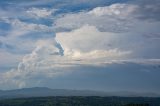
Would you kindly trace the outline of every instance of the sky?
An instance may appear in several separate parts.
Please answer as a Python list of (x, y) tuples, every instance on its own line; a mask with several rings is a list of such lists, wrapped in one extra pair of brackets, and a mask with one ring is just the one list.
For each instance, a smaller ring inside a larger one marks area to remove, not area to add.
[(123, 91), (146, 92), (151, 92), (160, 93), (160, 15), (160, 0), (1, 0), (0, 3), (0, 89), (6, 90), (11, 89), (34, 87), (47, 87), (55, 89), (75, 89), (80, 90), (82, 89), (104, 91)]

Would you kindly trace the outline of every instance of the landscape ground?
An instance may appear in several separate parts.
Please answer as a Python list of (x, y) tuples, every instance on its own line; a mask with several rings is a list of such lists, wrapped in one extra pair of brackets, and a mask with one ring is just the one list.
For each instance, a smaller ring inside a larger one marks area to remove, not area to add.
[(42, 97), (26, 98), (8, 99), (0, 100), (0, 106), (160, 106), (160, 98), (135, 97), (107, 97), (89, 96), (63, 96), (63, 97), (58, 96), (56, 97)]

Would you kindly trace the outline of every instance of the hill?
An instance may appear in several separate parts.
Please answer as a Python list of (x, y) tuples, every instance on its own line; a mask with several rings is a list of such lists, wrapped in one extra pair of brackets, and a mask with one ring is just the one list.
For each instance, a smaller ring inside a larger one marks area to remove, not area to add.
[(59, 89), (52, 89), (44, 87), (35, 87), (33, 88), (27, 88), (11, 90), (6, 90), (0, 91), (0, 99), (11, 98), (18, 98), (35, 97), (40, 97), (57, 96), (113, 96), (130, 97), (160, 97), (160, 95), (155, 93), (143, 93), (127, 92), (104, 92), (100, 91), (84, 90), (75, 90)]

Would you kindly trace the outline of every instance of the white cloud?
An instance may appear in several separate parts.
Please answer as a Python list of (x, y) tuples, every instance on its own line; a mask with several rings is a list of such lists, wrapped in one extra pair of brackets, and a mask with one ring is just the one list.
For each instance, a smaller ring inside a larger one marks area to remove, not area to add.
[[(16, 68), (4, 73), (0, 74), (0, 83), (3, 84), (9, 83), (11, 85), (22, 87), (26, 86), (29, 79), (40, 77), (52, 77), (56, 76), (60, 74), (67, 73), (70, 67), (74, 67), (78, 65), (87, 65), (98, 66), (110, 64), (115, 63), (121, 63), (130, 62), (144, 64), (159, 64), (159, 59), (154, 59), (159, 57), (159, 32), (160, 22), (156, 21), (141, 20), (137, 17), (140, 13), (136, 12), (139, 10), (139, 6), (135, 4), (114, 4), (110, 6), (98, 7), (90, 11), (85, 11), (77, 13), (70, 13), (65, 15), (61, 17), (56, 19), (54, 28), (59, 29), (69, 29), (72, 31), (66, 32), (59, 32), (56, 34), (56, 38), (52, 38), (38, 41), (28, 41), (24, 39), (20, 41), (18, 37), (29, 32), (35, 31), (42, 32), (54, 32), (53, 27), (49, 27), (45, 25), (37, 24), (31, 24), (23, 22), (17, 19), (3, 19), (8, 23), (12, 25), (13, 29), (9, 34), (14, 37), (9, 37), (3, 38), (3, 42), (7, 41), (15, 44), (19, 47), (32, 49), (31, 53), (25, 55), (22, 60)], [(44, 9), (32, 8), (26, 12), (32, 17), (37, 18), (44, 18), (48, 17), (54, 13), (54, 10)], [(3, 52), (0, 56), (4, 60), (10, 61), (10, 54)], [(16, 42), (19, 41), (20, 43)]]
[(95, 26), (99, 29), (103, 31), (112, 32), (125, 32), (132, 28), (133, 28), (134, 23), (135, 19), (134, 20), (135, 15), (134, 13), (137, 9), (138, 8), (137, 5), (127, 4), (114, 4), (110, 6), (100, 7), (94, 8), (93, 10), (89, 11), (87, 11), (76, 13), (67, 14), (62, 17), (57, 19), (55, 22), (55, 28), (59, 29), (57, 28), (72, 29), (70, 30), (74, 29), (79, 28), (83, 26), (85, 25), (83, 24), (89, 24), (87, 25)]
[[(91, 58), (98, 58), (102, 57), (106, 59), (111, 59), (119, 57), (121, 57), (123, 53), (125, 56), (128, 52), (129, 55), (130, 51), (125, 51), (121, 53), (121, 50), (119, 51), (116, 46), (111, 48), (107, 46), (110, 44), (112, 44), (111, 42), (116, 39), (119, 38), (117, 34), (113, 33), (105, 32), (100, 32), (96, 27), (92, 26), (90, 26), (86, 25), (82, 27), (82, 28), (74, 30), (75, 31), (59, 33), (56, 34), (56, 38), (57, 42), (59, 42), (64, 50), (64, 55), (68, 56), (69, 55), (74, 55), (71, 57), (83, 57), (84, 59)], [(120, 35), (119, 35), (119, 36), (123, 37)]]
[[(25, 55), (21, 62), (19, 64), (17, 68), (8, 72), (3, 74), (4, 78), (6, 75), (9, 81), (13, 79), (14, 83), (21, 87), (22, 86), (27, 85), (27, 79), (34, 78), (37, 76), (42, 76), (47, 78), (50, 77), (54, 77), (58, 75), (70, 72), (71, 71), (67, 71), (70, 67), (74, 67), (78, 65), (89, 65), (98, 66), (116, 63), (133, 62), (138, 60), (133, 60), (133, 58), (137, 58), (138, 59), (135, 54), (136, 53), (141, 56), (138, 51), (134, 51), (138, 48), (132, 48), (137, 46), (137, 44), (141, 43), (143, 36), (136, 35), (138, 34), (136, 33), (123, 33), (103, 32), (99, 31), (95, 26), (92, 26), (86, 25), (80, 28), (69, 32), (65, 32), (57, 33), (55, 39), (41, 40), (36, 43), (36, 47), (32, 52), (32, 53)], [(62, 56), (60, 52), (61, 51), (59, 46), (58, 48), (58, 44), (62, 47), (63, 51), (64, 51)], [(144, 39), (144, 43), (146, 44), (147, 43)], [(140, 47), (142, 49), (145, 47)], [(143, 61), (147, 60), (144, 59)]]
[[(31, 54), (24, 56), (24, 57), (21, 63), (19, 64), (18, 69), (19, 71), (34, 70), (38, 70), (35, 68), (41, 69), (45, 68), (51, 69), (57, 67), (61, 68), (62, 67), (66, 66), (67, 67), (71, 65), (72, 66), (76, 65), (77, 64), (87, 64), (91, 61), (94, 60), (96, 64), (96, 62), (102, 63), (106, 61), (107, 60), (118, 59), (127, 57), (131, 52), (129, 51), (123, 51), (116, 48), (110, 49), (105, 48), (105, 43), (107, 43), (107, 38), (104, 37), (108, 35), (102, 35), (107, 33), (102, 33), (100, 32), (95, 28), (91, 26), (86, 26), (82, 28), (74, 31), (74, 33), (71, 32), (67, 33), (68, 32), (61, 34), (63, 33), (58, 33), (56, 36), (56, 40), (55, 42), (54, 38), (49, 40), (41, 40), (37, 42), (37, 47), (33, 50)], [(91, 41), (93, 41), (95, 38), (97, 41), (102, 43), (100, 44), (97, 43), (96, 46), (92, 46), (96, 43)], [(64, 52), (63, 51), (63, 55), (61, 55), (61, 51), (57, 44), (60, 44)], [(100, 39), (96, 39), (100, 36), (102, 37)], [(85, 33), (81, 35), (81, 31)], [(85, 31), (83, 30), (87, 30), (87, 32)], [(94, 34), (94, 35), (91, 34), (95, 33)], [(104, 39), (103, 40), (103, 41), (100, 40)], [(66, 37), (61, 37), (64, 36)], [(92, 36), (94, 37), (89, 37)], [(69, 46), (68, 44), (69, 41)], [(76, 46), (75, 44), (76, 41)], [(97, 34), (96, 32), (97, 30)]]
[(102, 63), (106, 61), (106, 60), (110, 60), (117, 59), (124, 57), (132, 52), (128, 51), (121, 51), (117, 49), (112, 49), (110, 50), (96, 50), (89, 52), (87, 52), (83, 53), (85, 52), (75, 51), (67, 51), (65, 55), (67, 55), (71, 56), (71, 58), (75, 60), (84, 61), (84, 62), (88, 60), (89, 61), (90, 59), (90, 61), (94, 60), (96, 62), (100, 62)]
[(16, 19), (14, 20), (8, 20), (8, 23), (12, 23), (11, 24), (15, 29), (19, 28), (19, 30), (22, 29), (20, 30), (34, 31), (48, 32), (53, 32), (53, 29), (52, 28), (45, 25), (37, 24), (30, 24), (23, 22), (19, 21), (21, 20)]
[(117, 17), (122, 19), (127, 17), (135, 12), (135, 10), (139, 7), (137, 5), (125, 4), (120, 4), (116, 3), (118, 4), (114, 4), (110, 6), (102, 7), (98, 7), (90, 11), (89, 14), (92, 14), (98, 16), (106, 16), (104, 15), (111, 16), (117, 16)]
[[(54, 31), (52, 27), (49, 27), (45, 25), (39, 24), (35, 24), (31, 23), (23, 22), (18, 19), (11, 19), (7, 17), (5, 18), (1, 18), (1, 22), (2, 21), (9, 24), (10, 30), (8, 30), (5, 36), (0, 36), (1, 41), (8, 44), (12, 45), (14, 48), (15, 49), (14, 52), (18, 53), (18, 51), (20, 55), (22, 53), (24, 54), (26, 52), (30, 52), (35, 46), (35, 39), (33, 38), (42, 39), (42, 33), (44, 37), (49, 35), (47, 34), (49, 34), (53, 33), (53, 37), (54, 35)], [(26, 37), (29, 36), (29, 39), (25, 39), (25, 37)], [(8, 49), (9, 51), (13, 51), (10, 49), (10, 50)], [(51, 36), (50, 34), (49, 36)]]
[(0, 66), (4, 66), (9, 65), (7, 66), (15, 64), (16, 65), (15, 63), (17, 63), (21, 60), (23, 56), (21, 55), (12, 54), (4, 50), (0, 49), (0, 58), (1, 62), (0, 60)]
[[(105, 44), (107, 41), (106, 35), (107, 36), (109, 37), (108, 33), (100, 32), (94, 27), (92, 26), (85, 26), (72, 32), (58, 33), (56, 36), (56, 40), (52, 39), (45, 40), (41, 40), (36, 43), (36, 47), (32, 52), (32, 53), (25, 55), (22, 60), (19, 64), (17, 68), (7, 72), (3, 73), (3, 78), (1, 79), (8, 79), (5, 81), (9, 81), (11, 84), (10, 80), (12, 80), (12, 83), (20, 87), (22, 87), (26, 85), (27, 79), (32, 78), (43, 75), (43, 77), (53, 77), (58, 75), (61, 74), (70, 72), (71, 71), (67, 71), (70, 67), (74, 67), (78, 65), (100, 65), (105, 63), (108, 61), (115, 59), (119, 59), (127, 57), (131, 52), (129, 51), (123, 51), (116, 48), (111, 49), (107, 49), (105, 48)], [(60, 44), (60, 45), (64, 51), (63, 55), (62, 56), (60, 48), (61, 49), (58, 44)], [(68, 44), (67, 42), (69, 42), (69, 46)], [(97, 44), (94, 46), (92, 45)]]
[[(71, 47), (69, 48), (83, 49), (83, 52), (84, 51), (89, 48), (89, 49), (98, 48), (100, 49), (105, 46), (106, 49), (112, 49), (117, 48), (130, 51), (131, 47), (134, 55), (133, 57), (140, 58), (140, 57), (147, 58), (159, 58), (158, 54), (160, 53), (158, 49), (159, 41), (159, 33), (160, 21), (156, 20), (152, 21), (144, 19), (138, 18), (140, 16), (146, 16), (146, 18), (148, 18), (145, 13), (141, 11), (141, 9), (140, 5), (135, 3), (136, 4), (113, 4), (109, 6), (102, 7), (98, 7), (90, 11), (85, 11), (77, 13), (73, 13), (67, 14), (59, 18), (55, 21), (55, 28), (59, 29), (67, 29), (72, 30), (71, 33), (57, 33), (61, 36), (58, 36), (62, 42), (62, 46), (66, 46), (63, 48)], [(92, 26), (92, 28), (87, 28), (83, 26), (87, 26), (85, 25)], [(90, 41), (88, 42), (83, 39), (88, 39), (89, 37)], [(79, 32), (78, 36), (76, 36), (75, 32)], [(86, 36), (89, 31), (91, 35)], [(73, 38), (75, 42), (71, 44)], [(89, 42), (93, 42), (94, 46), (90, 43), (90, 45)], [(93, 36), (96, 35), (96, 34), (101, 36)], [(71, 39), (67, 39), (68, 36)], [(84, 40), (82, 44), (81, 40)], [(152, 13), (151, 11), (148, 12)], [(155, 7), (158, 8), (158, 6)]]
[(37, 8), (30, 8), (30, 9), (26, 11), (29, 16), (35, 18), (46, 18), (52, 15), (56, 10), (57, 9), (51, 9), (41, 8), (43, 9), (39, 8), (41, 9)]
[[(147, 19), (149, 18), (154, 17), (152, 10), (147, 10), (143, 11), (143, 8), (138, 4), (122, 4), (116, 3), (118, 4), (113, 4), (109, 6), (99, 7), (97, 7), (90, 11), (82, 11), (84, 12), (66, 14), (55, 21), (55, 27), (57, 30), (58, 32), (58, 29), (67, 29), (71, 30), (79, 28), (87, 24), (91, 26), (96, 26), (100, 31), (109, 32), (115, 32), (120, 33), (133, 31), (131, 32), (137, 32), (137, 30), (141, 31), (144, 30), (148, 32), (148, 31), (147, 27), (151, 27), (154, 24), (159, 26), (159, 21), (149, 21), (144, 18), (146, 17)], [(155, 30), (153, 31), (158, 30), (156, 27), (152, 28), (150, 30), (150, 31)], [(157, 10), (153, 13), (157, 14)], [(149, 13), (147, 16), (147, 11), (149, 11)], [(158, 6), (155, 7), (158, 8)], [(146, 4), (145, 6), (147, 6)], [(149, 25), (146, 25), (147, 24)]]

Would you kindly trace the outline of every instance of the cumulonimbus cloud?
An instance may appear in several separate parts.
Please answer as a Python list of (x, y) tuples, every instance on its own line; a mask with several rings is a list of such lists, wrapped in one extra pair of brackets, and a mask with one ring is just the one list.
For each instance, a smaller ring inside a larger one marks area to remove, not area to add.
[[(67, 73), (67, 68), (73, 67), (81, 65), (87, 65), (98, 66), (115, 63), (122, 63), (129, 62), (149, 64), (154, 62), (159, 64), (159, 59), (156, 60), (155, 58), (159, 58), (159, 31), (160, 23), (158, 20), (150, 21), (146, 20), (142, 20), (139, 16), (146, 16), (144, 11), (139, 11), (140, 8), (138, 4), (114, 4), (110, 6), (98, 7), (92, 10), (75, 13), (69, 13), (57, 18), (54, 25), (50, 27), (46, 25), (36, 24), (31, 24), (17, 20), (12, 19), (10, 20), (4, 20), (20, 31), (25, 31), (30, 32), (34, 31), (43, 32), (53, 32), (59, 29), (64, 29), (64, 32), (56, 32), (56, 38), (52, 37), (48, 39), (44, 39), (39, 41), (31, 41), (35, 48), (34, 48), (31, 53), (26, 54), (16, 68), (4, 73), (0, 74), (0, 84), (8, 83), (9, 82), (16, 86), (23, 87), (27, 85), (27, 80), (34, 78), (41, 79), (37, 76), (48, 77), (53, 77), (60, 74)], [(28, 14), (40, 18), (48, 17), (52, 14), (51, 10), (41, 9), (37, 9), (33, 8), (28, 10)], [(70, 31), (66, 31), (67, 28)], [(20, 36), (16, 36), (17, 39)], [(152, 6), (148, 8), (153, 8)]]

